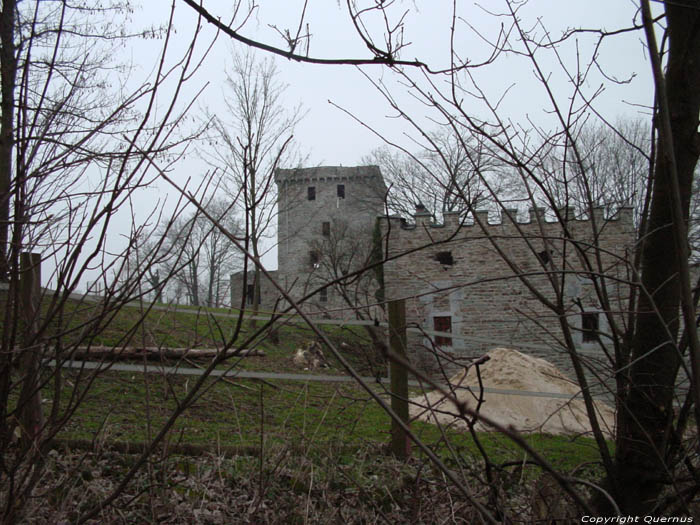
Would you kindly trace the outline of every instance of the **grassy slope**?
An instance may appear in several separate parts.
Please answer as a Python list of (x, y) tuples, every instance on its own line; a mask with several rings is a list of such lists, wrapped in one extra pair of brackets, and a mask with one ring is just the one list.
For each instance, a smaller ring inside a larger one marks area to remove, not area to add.
[[(287, 446), (310, 453), (332, 446), (351, 447), (380, 447), (388, 442), (389, 418), (360, 388), (352, 384), (327, 384), (311, 382), (277, 382), (270, 384), (252, 381), (238, 381), (234, 384), (210, 380), (206, 391), (175, 425), (169, 436), (169, 441), (208, 445), (261, 445), (261, 436), (266, 446)], [(156, 433), (175, 405), (193, 385), (195, 378), (109, 372), (99, 376), (68, 425), (58, 436), (64, 438), (133, 441), (143, 441)], [(205, 311), (180, 310), (176, 312), (152, 311), (138, 329), (134, 328), (141, 316), (137, 308), (123, 308), (95, 340), (96, 344), (124, 344), (124, 333), (134, 333), (130, 344), (209, 347), (220, 346), (233, 332), (234, 320), (208, 317)], [(241, 359), (227, 364), (250, 370), (301, 372), (291, 359), (295, 349), (315, 339), (308, 329), (296, 324), (279, 329), (277, 343), (265, 335), (246, 347), (263, 348), (267, 356)], [(598, 458), (592, 440), (536, 435), (529, 438), (531, 443), (558, 467), (568, 469)], [(412, 427), (423, 440), (440, 451), (448, 461), (458, 464), (465, 458), (477, 457), (477, 449), (470, 436), (454, 431), (447, 431), (450, 447), (446, 446), (441, 432), (432, 425), (416, 422)], [(344, 353), (363, 374), (372, 375), (383, 368), (372, 356), (362, 330), (328, 326), (327, 333), (339, 345), (343, 343)], [(501, 435), (484, 433), (479, 435), (494, 461), (523, 461), (524, 456)], [(64, 399), (68, 397), (73, 386), (80, 383), (76, 371), (65, 372)], [(323, 373), (344, 373), (339, 364), (329, 358), (330, 369)], [(89, 307), (83, 309), (74, 319), (84, 319)], [(254, 328), (246, 323), (242, 340)], [(47, 387), (46, 398), (52, 396)]]

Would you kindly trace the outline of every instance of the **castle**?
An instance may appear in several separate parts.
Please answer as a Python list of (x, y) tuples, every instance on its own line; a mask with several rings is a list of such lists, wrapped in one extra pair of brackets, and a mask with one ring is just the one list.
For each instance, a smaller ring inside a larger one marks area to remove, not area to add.
[(593, 209), (592, 217), (578, 220), (570, 207), (559, 210), (557, 220), (547, 220), (543, 208), (530, 209), (527, 221), (518, 221), (518, 210), (504, 210), (498, 222), (490, 222), (488, 211), (478, 211), (469, 217), (447, 212), (443, 224), (435, 224), (428, 212), (417, 211), (413, 225), (398, 217), (379, 218), (387, 262), (383, 263), (386, 300), (406, 298), (406, 324), (436, 334), (409, 334), (408, 352), (411, 363), (431, 373), (444, 370), (448, 374), (497, 345), (512, 348), (545, 358), (573, 376), (570, 358), (561, 325), (562, 320), (566, 321), (574, 345), (584, 357), (598, 361), (602, 356), (600, 342), (607, 345), (612, 324), (623, 326), (628, 305), (628, 256), (635, 239), (631, 208), (621, 208), (615, 217), (605, 218), (602, 208)]
[[(545, 357), (566, 370), (570, 366), (560, 322), (565, 317), (577, 348), (597, 353), (613, 323), (624, 321), (627, 274), (626, 253), (635, 240), (631, 209), (620, 209), (615, 217), (604, 218), (603, 209), (595, 209), (589, 218), (574, 217), (573, 208), (559, 210), (555, 221), (541, 209), (531, 209), (526, 221), (519, 221), (517, 210), (503, 210), (499, 221), (490, 222), (489, 211), (478, 211), (470, 215), (446, 212), (443, 224), (435, 224), (431, 215), (418, 207), (412, 223), (402, 218), (385, 215), (386, 186), (377, 166), (357, 167), (324, 167), (276, 171), (275, 181), (278, 187), (278, 269), (272, 276), (297, 300), (329, 283), (334, 283), (304, 300), (304, 309), (334, 318), (352, 317), (352, 306), (366, 307), (377, 302), (379, 281), (374, 270), (362, 271), (379, 245), (383, 258), (383, 296), (388, 300), (406, 298), (406, 323), (428, 333), (409, 335), (409, 357), (416, 366), (432, 373), (457, 369), (462, 361), (496, 346), (506, 346)], [(262, 280), (260, 311), (286, 306), (269, 282)], [(247, 290), (243, 290), (243, 273), (232, 275), (232, 294), (234, 306), (245, 291), (248, 304), (252, 302), (252, 271), (247, 278)], [(602, 287), (608, 300), (600, 301)]]
[[(306, 298), (302, 306), (308, 312), (335, 318), (354, 318), (353, 307), (374, 303), (377, 286), (373, 272), (354, 273), (366, 266), (372, 250), (372, 237), (377, 217), (384, 214), (387, 189), (378, 166), (341, 167), (327, 166), (323, 167), (292, 169), (278, 169), (276, 173), (278, 218), (277, 231), (278, 269), (270, 274), (295, 300)], [(247, 280), (242, 272), (233, 275), (231, 281), (232, 305), (240, 304), (244, 291), (247, 305), (252, 306), (254, 293), (253, 272), (249, 271)], [(280, 299), (280, 292), (266, 279), (261, 279), (259, 310), (268, 312), (288, 305)], [(317, 294), (307, 295), (320, 288)]]

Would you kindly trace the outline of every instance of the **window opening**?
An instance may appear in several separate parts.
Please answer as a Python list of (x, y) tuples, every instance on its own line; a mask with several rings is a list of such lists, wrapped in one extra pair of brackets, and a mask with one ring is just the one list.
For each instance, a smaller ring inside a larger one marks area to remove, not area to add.
[(551, 251), (547, 250), (543, 250), (545, 251), (538, 252), (537, 255), (538, 258), (543, 265), (547, 265), (551, 260)]
[[(451, 333), (452, 329), (451, 324), (451, 316), (435, 316), (433, 318), (434, 330), (438, 332), (446, 332)], [(436, 345), (441, 346), (452, 346), (452, 338), (447, 336), (436, 335), (434, 339)]]
[(323, 302), (327, 302), (328, 298), (328, 289), (326, 288), (324, 288), (320, 290), (320, 301)]
[(593, 342), (597, 341), (599, 329), (599, 316), (598, 312), (583, 312), (581, 315), (581, 320), (582, 342)]
[(441, 264), (445, 266), (450, 266), (454, 265), (454, 259), (451, 251), (445, 251), (436, 253), (435, 259)]
[(316, 199), (316, 190), (315, 186), (309, 186), (307, 189), (307, 200), (312, 201)]
[(322, 235), (325, 237), (330, 237), (330, 222), (323, 222), (322, 225)]
[(247, 304), (252, 305), (254, 300), (254, 284), (247, 284), (246, 298)]
[(311, 251), (309, 255), (310, 259), (310, 263), (313, 269), (318, 268), (320, 264), (320, 260), (319, 255), (317, 251)]
[(338, 184), (337, 187), (337, 197), (340, 199), (344, 199), (345, 197), (345, 185), (343, 184)]

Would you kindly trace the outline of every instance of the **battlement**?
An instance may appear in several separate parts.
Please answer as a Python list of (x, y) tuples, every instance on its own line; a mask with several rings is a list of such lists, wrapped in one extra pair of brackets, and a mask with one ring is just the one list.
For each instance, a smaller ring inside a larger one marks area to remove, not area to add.
[(405, 218), (398, 216), (383, 216), (379, 217), (381, 227), (386, 229), (410, 231), (419, 229), (446, 230), (451, 233), (458, 229), (487, 231), (493, 229), (502, 232), (504, 228), (509, 228), (528, 231), (535, 229), (539, 230), (543, 228), (550, 229), (555, 226), (560, 226), (564, 223), (578, 230), (585, 228), (589, 229), (594, 226), (599, 231), (613, 224), (622, 230), (629, 231), (633, 230), (633, 209), (629, 207), (623, 207), (614, 215), (606, 218), (604, 208), (598, 206), (592, 210), (592, 217), (576, 216), (575, 210), (570, 207), (553, 211), (548, 215), (544, 208), (537, 207), (528, 209), (528, 220), (524, 221), (519, 220), (517, 209), (504, 208), (498, 216), (498, 222), (490, 222), (490, 218), (497, 214), (488, 210), (479, 210), (465, 215), (458, 212), (445, 212), (443, 224), (434, 222), (433, 217), (429, 212), (420, 211), (412, 215), (414, 221), (410, 224)]
[[(444, 373), (446, 361), (436, 347), (458, 359), (478, 355), (495, 346), (502, 345), (538, 354), (558, 363), (570, 363), (568, 354), (557, 352), (562, 336), (560, 320), (545, 303), (562, 305), (565, 309), (574, 344), (584, 349), (599, 344), (590, 338), (590, 326), (604, 334), (609, 330), (605, 307), (616, 313), (625, 311), (630, 254), (636, 238), (631, 208), (623, 208), (607, 218), (603, 208), (592, 209), (588, 215), (576, 214), (573, 208), (552, 209), (534, 208), (521, 212), (515, 209), (477, 210), (470, 214), (445, 213), (443, 223), (435, 223), (432, 215), (419, 206), (411, 224), (400, 217), (380, 217), (382, 250), (387, 258), (383, 265), (384, 297), (388, 300), (404, 299), (406, 303), (406, 322), (426, 329), (456, 334), (460, 337), (408, 336), (407, 355), (413, 365), (429, 374)], [(603, 281), (611, 302), (601, 306), (596, 285)], [(592, 270), (597, 279), (588, 278)]]
[(307, 168), (283, 169), (277, 169), (275, 172), (275, 182), (280, 183), (295, 183), (326, 182), (347, 181), (369, 179), (375, 179), (384, 183), (378, 166), (371, 165), (369, 166), (356, 166), (352, 167), (334, 166), (323, 166)]

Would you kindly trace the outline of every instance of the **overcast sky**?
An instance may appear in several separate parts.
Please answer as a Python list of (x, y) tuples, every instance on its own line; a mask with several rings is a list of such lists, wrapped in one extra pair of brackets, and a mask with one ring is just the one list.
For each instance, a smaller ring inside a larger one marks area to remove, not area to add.
[[(297, 145), (308, 155), (308, 165), (355, 165), (382, 141), (368, 126), (389, 139), (410, 147), (412, 132), (403, 120), (394, 118), (391, 109), (366, 77), (386, 83), (406, 111), (428, 127), (433, 125), (423, 104), (416, 100), (389, 70), (381, 66), (330, 66), (299, 63), (276, 57), (280, 81), (288, 85), (284, 97), (290, 108), (300, 103), (307, 113), (295, 132)], [(593, 108), (608, 119), (646, 114), (653, 95), (650, 70), (639, 30), (604, 39), (601, 47), (593, 48), (599, 38), (593, 32), (579, 35), (560, 48), (562, 62), (574, 75), (577, 66), (585, 68), (595, 53), (604, 71), (595, 69), (582, 89), (589, 94), (599, 92)], [(524, 28), (532, 28), (541, 39), (547, 31), (554, 40), (566, 29), (574, 27), (615, 31), (639, 21), (636, 4), (629, 0), (531, 0), (518, 12)], [(471, 70), (476, 83), (493, 101), (500, 100), (501, 113), (519, 125), (528, 126), (528, 120), (545, 126), (552, 117), (544, 89), (534, 78), (532, 64), (522, 57), (508, 56), (485, 68)], [(400, 54), (403, 59), (417, 58), (436, 69), (448, 67), (453, 2), (442, 0), (429, 1), (398, 0), (393, 4), (392, 21), (398, 20), (404, 12), (404, 40), (407, 45)], [(311, 35), (309, 54), (317, 58), (372, 58), (370, 53), (354, 32), (343, 1), (309, 0), (305, 20)], [(200, 54), (213, 42), (211, 49), (181, 99), (184, 105), (199, 89), (205, 89), (195, 105), (195, 121), (207, 112), (223, 112), (225, 70), (231, 64), (231, 54), (244, 48), (224, 35), (216, 36), (213, 26), (205, 24), (197, 42)], [(477, 64), (488, 57), (503, 25), (511, 25), (507, 17), (498, 16), (506, 10), (501, 0), (489, 0), (480, 5), (472, 2), (458, 2), (454, 44), (461, 56)], [(297, 29), (304, 0), (258, 0), (259, 5), (239, 32), (243, 35), (284, 49), (284, 42), (276, 30)], [(162, 43), (161, 39), (132, 41), (124, 50), (125, 59), (135, 64), (134, 82), (152, 71)], [(196, 13), (180, 0), (176, 0), (175, 33), (170, 57), (178, 56), (189, 44), (197, 21)], [(566, 103), (572, 88), (552, 54), (537, 52), (559, 102)], [(155, 0), (145, 3), (132, 17), (134, 27), (166, 24), (171, 2)], [(200, 179), (210, 168), (192, 151), (172, 168), (171, 174), (180, 184), (189, 178)], [(163, 199), (165, 185), (158, 184), (135, 205), (136, 220), (144, 220), (155, 201)], [(231, 1), (207, 0), (203, 5), (223, 20), (231, 20)], [(383, 39), (381, 20), (367, 19), (368, 28), (380, 43)], [(269, 267), (276, 267), (274, 249), (264, 260)], [(478, 117), (484, 110), (474, 103), (473, 114)], [(447, 78), (437, 76), (431, 80), (442, 85)], [(177, 199), (171, 193), (167, 198), (171, 206)], [(332, 105), (342, 107), (356, 119)], [(418, 79), (420, 71), (410, 73)], [(625, 83), (611, 82), (615, 78)]]
[[(331, 101), (391, 138), (400, 137), (407, 128), (403, 122), (390, 118), (391, 111), (361, 72), (355, 67), (302, 64), (276, 57), (281, 81), (289, 85), (285, 95), (289, 106), (301, 103), (308, 113), (296, 131), (297, 143), (310, 155), (309, 164), (354, 165), (381, 142), (375, 135), (329, 103)], [(606, 39), (597, 52), (608, 76), (632, 81), (618, 87), (596, 73), (586, 87), (591, 93), (602, 86), (604, 91), (595, 104), (598, 111), (613, 119), (621, 115), (636, 115), (641, 109), (633, 104), (650, 105), (652, 95), (649, 68), (641, 41), (642, 34), (638, 32)], [(628, 0), (557, 0), (531, 0), (520, 13), (524, 27), (533, 27), (539, 20), (555, 39), (567, 28), (576, 27), (615, 30), (630, 26), (635, 19), (636, 4)], [(417, 58), (437, 68), (448, 66), (452, 1), (437, 0), (429, 2), (396, 1), (395, 20), (406, 10), (404, 40), (411, 43), (401, 52), (404, 59)], [(525, 59), (507, 58), (474, 73), (481, 88), (495, 98), (510, 87), (502, 106), (505, 112), (520, 120), (527, 116), (538, 120), (548, 109), (541, 87), (533, 80), (532, 67)], [(343, 1), (309, 0), (306, 19), (312, 35), (309, 53), (317, 58), (372, 57), (352, 29)], [(504, 9), (502, 2), (490, 0), (484, 3), (491, 12), (472, 2), (458, 2), (459, 16), (456, 46), (463, 56), (476, 63), (485, 59), (492, 52), (487, 41), (495, 41), (502, 22), (508, 20), (494, 15)], [(303, 1), (287, 0), (264, 0), (239, 33), (282, 48), (285, 44), (274, 28), (296, 30)], [(215, 110), (223, 107), (221, 100), (225, 92), (223, 71), (230, 63), (230, 54), (243, 46), (220, 34), (199, 72), (199, 86), (208, 83), (201, 105)], [(578, 59), (585, 66), (592, 53), (593, 36), (581, 35), (562, 50), (568, 67), (573, 68)], [(177, 39), (182, 46), (186, 43), (196, 21), (195, 12), (179, 1), (176, 15)], [(565, 97), (570, 89), (563, 81), (560, 68), (543, 54), (543, 63), (552, 75), (554, 84)], [(401, 86), (395, 86), (392, 93), (416, 115), (425, 111)], [(209, 0), (204, 5), (223, 20), (230, 19), (230, 2)], [(148, 4), (144, 12), (155, 21), (163, 20), (169, 2), (157, 1)], [(361, 70), (373, 78), (392, 83), (392, 74), (380, 66), (364, 66)], [(200, 37), (200, 47), (210, 42), (215, 32), (208, 24)], [(381, 39), (381, 27), (375, 25), (375, 35)], [(147, 53), (138, 57), (146, 61)]]

